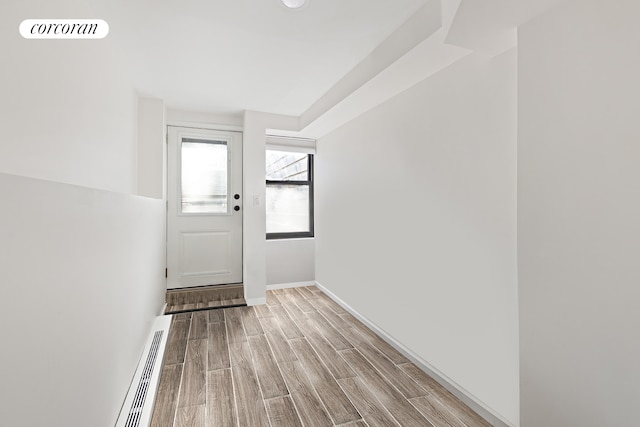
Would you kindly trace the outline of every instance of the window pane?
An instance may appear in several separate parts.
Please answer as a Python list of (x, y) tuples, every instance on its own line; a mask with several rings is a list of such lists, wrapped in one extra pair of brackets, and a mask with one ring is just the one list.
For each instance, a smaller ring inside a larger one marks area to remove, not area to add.
[(307, 154), (266, 150), (266, 179), (274, 181), (308, 181), (308, 165)]
[(184, 139), (181, 148), (181, 188), (182, 192), (181, 209), (183, 213), (227, 213), (227, 161), (228, 157), (226, 141), (208, 141), (204, 140), (195, 142), (191, 139)]
[(309, 222), (309, 187), (305, 185), (267, 185), (266, 194), (266, 216), (267, 220), (266, 229), (267, 233), (307, 232), (310, 231)]

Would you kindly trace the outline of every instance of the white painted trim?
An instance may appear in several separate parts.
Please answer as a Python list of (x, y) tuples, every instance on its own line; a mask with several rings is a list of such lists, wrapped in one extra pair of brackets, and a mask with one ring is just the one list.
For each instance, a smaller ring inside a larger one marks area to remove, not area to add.
[(246, 299), (247, 306), (262, 305), (266, 304), (266, 297), (261, 297), (263, 298), (252, 298)]
[(309, 286), (313, 286), (316, 285), (316, 281), (309, 281), (307, 282), (294, 282), (278, 284), (267, 285), (267, 290), (281, 289), (292, 288)]
[(316, 154), (316, 140), (304, 138), (282, 137), (283, 136), (266, 135), (266, 148), (269, 150), (283, 151), (298, 152), (309, 154)]
[(227, 125), (217, 124), (202, 122), (193, 122), (182, 120), (171, 120), (167, 122), (167, 126), (180, 127), (190, 128), (197, 129), (216, 130), (225, 131), (233, 131), (242, 132), (245, 128), (241, 125)]
[(150, 425), (156, 398), (159, 381), (161, 374), (165, 351), (171, 324), (172, 315), (163, 315), (156, 317), (153, 323), (143, 351), (139, 360), (138, 365), (116, 423), (116, 427), (122, 427), (125, 425), (137, 391), (138, 385), (142, 376), (155, 333), (160, 330), (164, 331), (159, 345), (155, 363), (148, 385), (148, 389), (141, 415), (139, 425), (145, 427)]
[(320, 290), (355, 317), (362, 322), (382, 339), (393, 347), (406, 357), (418, 367), (462, 401), (481, 416), (492, 425), (496, 427), (516, 427), (497, 414), (473, 395), (443, 373), (406, 347), (381, 328), (355, 310), (333, 293), (316, 281), (315, 284)]
[(158, 316), (163, 316), (166, 311), (167, 305), (167, 303), (165, 302), (162, 307), (161, 311), (159, 312)]

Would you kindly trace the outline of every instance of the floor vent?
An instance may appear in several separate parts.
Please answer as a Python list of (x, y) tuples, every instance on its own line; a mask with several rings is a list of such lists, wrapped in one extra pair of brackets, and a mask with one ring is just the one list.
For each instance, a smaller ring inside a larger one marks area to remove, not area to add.
[(150, 424), (163, 358), (164, 350), (166, 345), (171, 316), (162, 316), (157, 318), (141, 359), (123, 406), (116, 427), (146, 427)]

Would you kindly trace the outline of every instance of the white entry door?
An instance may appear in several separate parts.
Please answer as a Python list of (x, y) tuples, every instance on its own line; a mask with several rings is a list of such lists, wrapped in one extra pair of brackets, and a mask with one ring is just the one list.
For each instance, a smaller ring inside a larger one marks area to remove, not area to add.
[(167, 240), (167, 288), (170, 289), (242, 282), (242, 134), (237, 132), (217, 131), (175, 127), (168, 127), (168, 187)]

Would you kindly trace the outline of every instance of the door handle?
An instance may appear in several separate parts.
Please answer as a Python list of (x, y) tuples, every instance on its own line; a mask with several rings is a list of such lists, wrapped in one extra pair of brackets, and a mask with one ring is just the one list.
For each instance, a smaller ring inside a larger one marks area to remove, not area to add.
[(233, 207), (234, 211), (238, 211), (240, 210), (240, 206), (237, 205)]

